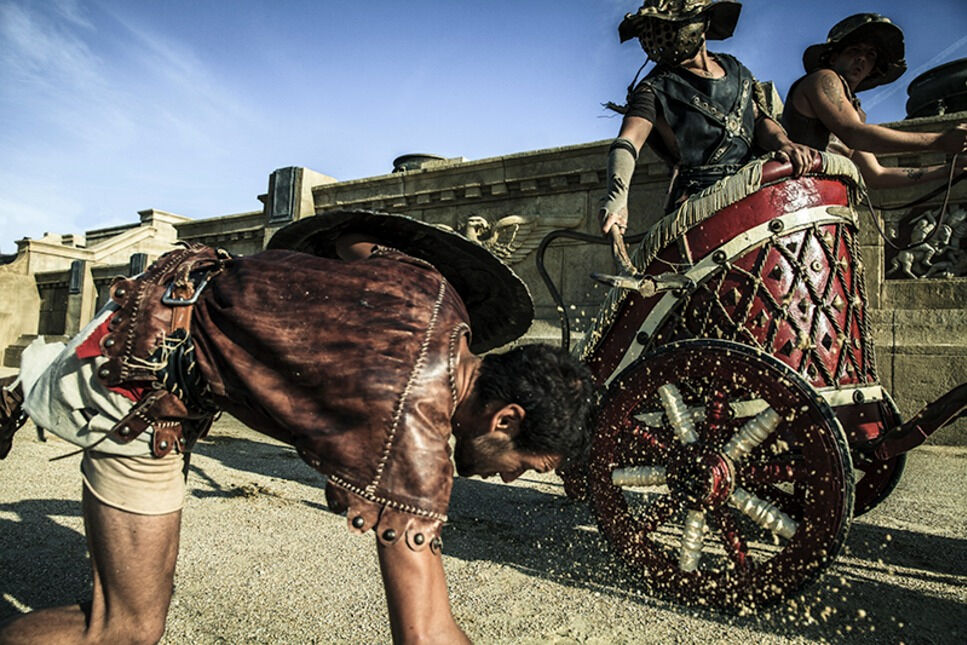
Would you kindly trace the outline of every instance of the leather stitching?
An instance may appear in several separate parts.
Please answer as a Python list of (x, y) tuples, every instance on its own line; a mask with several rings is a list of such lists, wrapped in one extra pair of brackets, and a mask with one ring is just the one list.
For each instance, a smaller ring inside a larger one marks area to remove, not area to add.
[(374, 479), (365, 489), (368, 494), (373, 494), (378, 486), (391, 453), (396, 434), (398, 430), (409, 394), (413, 386), (425, 365), (430, 343), (436, 324), (448, 283), (441, 279), (438, 295), (434, 304), (430, 320), (421, 345), (419, 355), (395, 408), (391, 429), (384, 445), (383, 454), (377, 467)]

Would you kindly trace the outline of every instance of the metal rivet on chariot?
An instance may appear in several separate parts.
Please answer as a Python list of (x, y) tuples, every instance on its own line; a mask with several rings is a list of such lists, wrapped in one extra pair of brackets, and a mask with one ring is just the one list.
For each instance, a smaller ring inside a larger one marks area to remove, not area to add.
[(810, 268), (814, 271), (818, 271), (817, 272), (821, 270), (822, 266), (821, 262), (819, 260), (815, 260), (810, 264)]
[(120, 428), (118, 432), (122, 436), (127, 436), (131, 433), (131, 429), (129, 426), (125, 425)]
[(865, 397), (864, 393), (860, 390), (855, 390), (853, 394), (853, 399), (855, 403), (859, 404), (865, 402)]
[(650, 338), (647, 332), (641, 331), (636, 336), (636, 342), (642, 345), (646, 345), (649, 341)]
[(364, 526), (365, 522), (364, 518), (361, 516), (357, 516), (352, 519), (352, 524), (354, 528), (360, 529)]
[(425, 540), (425, 536), (421, 533), (416, 533), (413, 539), (415, 544), (419, 545), (423, 544)]
[(386, 529), (383, 534), (383, 539), (387, 541), (392, 541), (396, 539), (396, 533), (394, 529)]
[(778, 233), (782, 231), (784, 227), (784, 223), (779, 219), (774, 219), (769, 222), (768, 227), (770, 231), (774, 233)]
[(720, 264), (724, 264), (727, 258), (725, 252), (721, 250), (713, 252), (712, 259), (714, 263)]

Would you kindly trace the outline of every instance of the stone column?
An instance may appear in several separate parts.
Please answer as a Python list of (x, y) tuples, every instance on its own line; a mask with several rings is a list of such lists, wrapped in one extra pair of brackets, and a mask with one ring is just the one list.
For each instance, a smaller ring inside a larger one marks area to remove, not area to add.
[(65, 335), (72, 336), (78, 332), (88, 322), (93, 318), (95, 312), (96, 296), (96, 290), (91, 272), (86, 260), (73, 260), (70, 267), (68, 287), (68, 298), (65, 323)]
[(313, 187), (321, 185), (336, 183), (337, 179), (303, 167), (285, 167), (273, 171), (270, 176), (268, 193), (265, 202), (264, 212), (266, 216), (263, 246), (267, 243), (276, 230), (290, 223), (315, 214), (315, 205), (313, 197)]

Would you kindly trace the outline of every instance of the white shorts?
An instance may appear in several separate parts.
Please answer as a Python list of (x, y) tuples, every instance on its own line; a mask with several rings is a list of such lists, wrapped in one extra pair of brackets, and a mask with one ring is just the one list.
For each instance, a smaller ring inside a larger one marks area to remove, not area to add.
[(81, 465), (84, 483), (88, 490), (99, 500), (105, 504), (123, 511), (145, 515), (160, 515), (178, 511), (183, 507), (186, 487), (183, 472), (184, 457), (173, 451), (161, 459), (150, 456), (117, 456), (86, 449)]

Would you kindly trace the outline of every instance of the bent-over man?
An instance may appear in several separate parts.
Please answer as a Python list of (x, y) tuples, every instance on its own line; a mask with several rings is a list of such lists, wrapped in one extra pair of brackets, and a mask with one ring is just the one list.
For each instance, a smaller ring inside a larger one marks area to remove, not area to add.
[[(99, 642), (155, 642), (162, 637), (172, 590), (184, 493), (184, 459), (217, 410), (224, 410), (258, 431), (293, 445), (308, 464), (328, 476), (326, 494), (332, 511), (346, 511), (351, 532), (374, 531), (394, 641), (466, 642), (452, 616), (441, 558), (440, 529), (446, 518), (453, 476), (448, 439), (454, 434), (456, 470), (462, 475), (499, 476), (508, 483), (530, 469), (545, 473), (583, 452), (593, 386), (583, 365), (561, 351), (545, 345), (527, 345), (481, 358), (474, 353), (511, 341), (525, 331), (533, 310), (525, 286), (499, 260), (462, 237), (398, 216), (353, 212), (324, 215), (343, 227), (327, 231), (327, 248), (343, 260), (275, 248), (242, 259), (199, 245), (162, 255), (143, 275), (114, 282), (110, 304), (66, 346), (34, 345), (25, 350), (19, 382), (5, 388), (0, 443), (8, 443), (21, 420), (18, 402), (36, 424), (83, 448), (83, 511), (93, 569), (93, 597), (90, 605), (42, 609), (19, 617), (0, 630), (1, 643)], [(374, 239), (405, 248), (407, 235), (442, 256), (439, 269), (428, 261), (375, 243)], [(321, 238), (307, 237), (318, 252)]]

